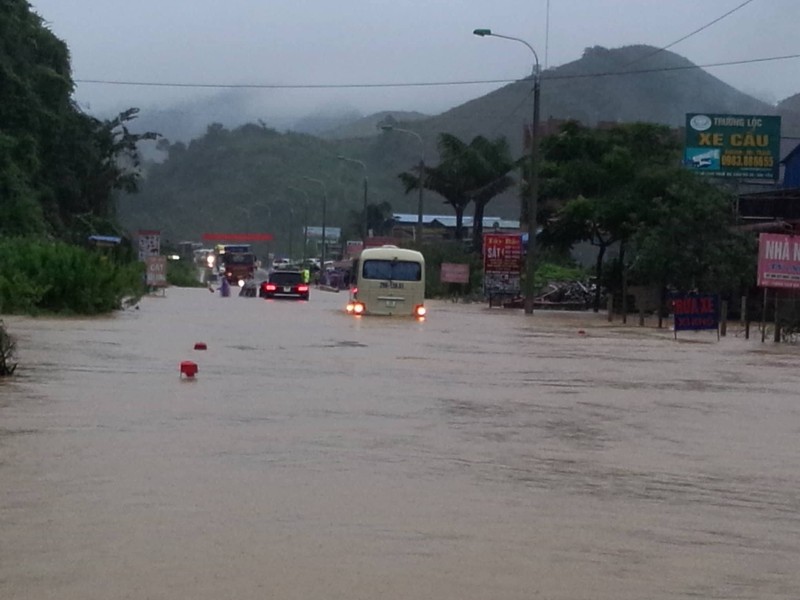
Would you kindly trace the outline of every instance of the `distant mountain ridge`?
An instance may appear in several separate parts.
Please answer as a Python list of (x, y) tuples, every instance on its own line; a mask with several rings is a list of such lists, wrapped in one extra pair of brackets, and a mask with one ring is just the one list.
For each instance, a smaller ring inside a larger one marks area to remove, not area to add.
[[(524, 128), (531, 123), (533, 103), (530, 77), (510, 84), (437, 115), (425, 117), (418, 113), (384, 112), (348, 120), (316, 135), (277, 132), (271, 123), (243, 126), (225, 132), (211, 128), (190, 144), (173, 147), (165, 164), (152, 166), (139, 197), (125, 198), (120, 215), (127, 227), (170, 228), (176, 238), (197, 239), (207, 215), (214, 215), (215, 225), (236, 232), (243, 214), (270, 214), (271, 232), (286, 239), (289, 205), (301, 196), (286, 191), (309, 176), (329, 183), (329, 225), (345, 227), (349, 210), (361, 210), (361, 173), (351, 165), (344, 165), (338, 155), (362, 160), (368, 168), (370, 202), (390, 202), (395, 212), (415, 212), (414, 195), (406, 195), (396, 175), (414, 167), (420, 158), (420, 146), (402, 135), (375, 135), (375, 124), (391, 116), (399, 125), (418, 133), (425, 142), (424, 155), (427, 164), (437, 163), (436, 143), (440, 133), (448, 132), (467, 142), (478, 134), (493, 139), (504, 135), (516, 156), (523, 153)], [(795, 135), (800, 142), (800, 93), (774, 106), (744, 94), (678, 55), (649, 46), (638, 45), (614, 49), (588, 47), (580, 59), (543, 72), (541, 83), (541, 117), (545, 128), (543, 136), (555, 130), (548, 120), (576, 119), (585, 124), (644, 121), (681, 127), (688, 112), (781, 115), (787, 145)], [(518, 190), (514, 189), (493, 200), (488, 211), (505, 218), (516, 218), (519, 213)], [(425, 212), (442, 213), (442, 199), (426, 191)], [(186, 219), (188, 206), (193, 206), (193, 219)], [(312, 210), (311, 219), (320, 219)]]

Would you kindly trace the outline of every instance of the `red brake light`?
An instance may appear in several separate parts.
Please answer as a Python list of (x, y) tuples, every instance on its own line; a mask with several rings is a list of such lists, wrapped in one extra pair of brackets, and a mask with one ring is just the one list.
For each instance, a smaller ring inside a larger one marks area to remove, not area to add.
[(297, 289), (299, 293), (300, 292), (306, 292), (309, 290), (309, 286), (305, 284), (300, 284)]
[(266, 290), (269, 291), (275, 291), (277, 290), (277, 286), (275, 284), (271, 283), (267, 283), (266, 286)]

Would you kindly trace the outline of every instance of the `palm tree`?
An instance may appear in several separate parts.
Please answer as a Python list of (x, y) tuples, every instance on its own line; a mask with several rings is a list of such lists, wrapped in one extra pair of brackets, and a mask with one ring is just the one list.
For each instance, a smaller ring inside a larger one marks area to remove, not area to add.
[[(438, 144), (440, 163), (435, 167), (426, 167), (422, 178), (424, 187), (439, 194), (455, 210), (456, 220), (456, 239), (463, 240), (463, 216), (470, 202), (475, 202), (475, 224), (473, 244), (476, 250), (481, 251), (482, 223), (485, 207), (491, 199), (512, 185), (513, 181), (509, 174), (516, 166), (511, 157), (507, 142), (503, 137), (491, 142), (482, 136), (475, 137), (468, 145), (455, 136), (443, 132), (439, 137)], [(419, 173), (405, 172), (399, 175), (407, 194), (419, 187)]]

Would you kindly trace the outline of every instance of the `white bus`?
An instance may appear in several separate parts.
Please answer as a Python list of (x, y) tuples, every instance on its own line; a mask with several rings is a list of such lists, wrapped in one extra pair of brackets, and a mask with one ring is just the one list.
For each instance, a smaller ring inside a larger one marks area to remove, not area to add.
[(424, 317), (427, 311), (424, 305), (425, 289), (425, 263), (423, 255), (418, 251), (386, 245), (364, 249), (354, 262), (351, 279), (350, 299), (346, 309), (349, 314), (360, 315), (398, 315)]

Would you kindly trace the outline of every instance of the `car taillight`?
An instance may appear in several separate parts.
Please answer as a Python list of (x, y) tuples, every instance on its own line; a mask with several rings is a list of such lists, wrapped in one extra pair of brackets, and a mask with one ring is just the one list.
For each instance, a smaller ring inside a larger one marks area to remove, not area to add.
[(308, 292), (309, 290), (309, 286), (305, 284), (302, 284), (297, 287), (298, 292)]
[(267, 283), (266, 286), (266, 291), (275, 291), (277, 290), (277, 286), (275, 284), (271, 283)]

